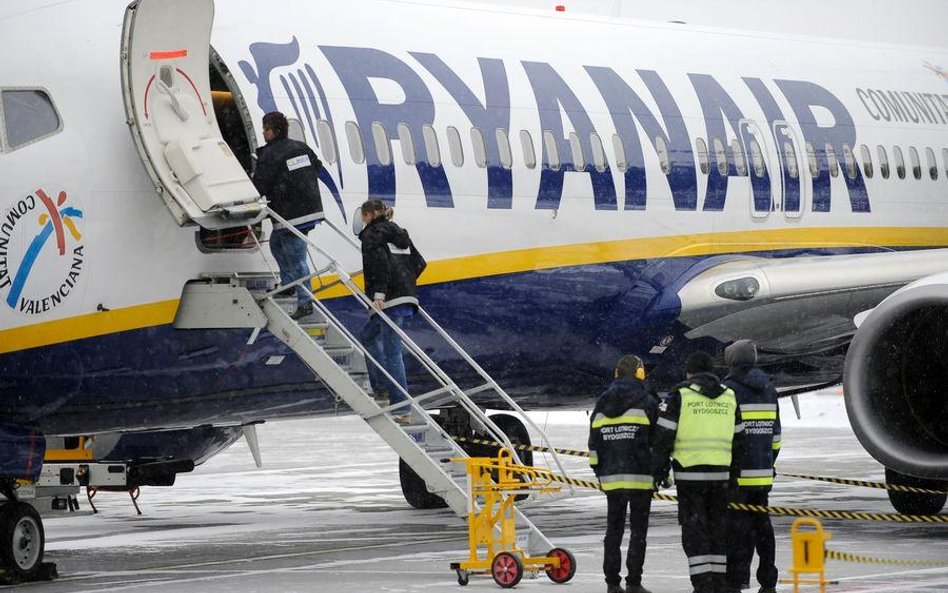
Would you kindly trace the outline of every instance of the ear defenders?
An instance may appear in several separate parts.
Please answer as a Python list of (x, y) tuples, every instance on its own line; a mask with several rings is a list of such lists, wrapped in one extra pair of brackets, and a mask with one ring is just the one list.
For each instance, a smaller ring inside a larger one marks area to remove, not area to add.
[(637, 379), (641, 381), (644, 381), (646, 377), (646, 373), (644, 367), (645, 366), (641, 366), (636, 369), (634, 376)]

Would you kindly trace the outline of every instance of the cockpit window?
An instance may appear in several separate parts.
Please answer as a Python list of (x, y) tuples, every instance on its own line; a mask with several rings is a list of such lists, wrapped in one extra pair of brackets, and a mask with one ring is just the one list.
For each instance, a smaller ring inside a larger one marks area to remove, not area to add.
[(39, 89), (3, 89), (0, 93), (3, 97), (0, 103), (3, 117), (5, 145), (7, 150), (14, 150), (59, 132), (62, 128), (62, 122), (47, 92)]

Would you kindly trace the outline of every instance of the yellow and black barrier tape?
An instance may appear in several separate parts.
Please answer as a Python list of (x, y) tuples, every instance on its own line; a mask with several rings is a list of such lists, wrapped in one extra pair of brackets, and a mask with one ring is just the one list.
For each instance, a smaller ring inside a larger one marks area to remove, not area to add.
[(787, 477), (845, 485), (888, 490), (921, 494), (945, 495), (945, 491), (934, 490), (902, 485), (862, 480), (837, 478), (822, 476), (813, 476), (801, 474), (778, 472), (778, 475)]
[[(906, 515), (895, 513), (873, 513), (842, 510), (838, 511), (776, 506), (754, 505), (731, 502), (728, 507), (736, 510), (765, 513), (775, 516), (808, 517), (828, 519), (872, 521), (907, 523), (948, 523), (948, 515)], [(546, 470), (535, 468), (521, 468), (513, 467), (510, 471), (541, 477), (553, 482), (594, 489), (601, 490), (599, 482), (565, 477)], [(654, 500), (678, 502), (677, 496), (656, 492), (652, 494)]]
[(835, 551), (833, 550), (825, 550), (825, 558), (834, 560), (857, 563), (885, 565), (906, 566), (933, 567), (943, 567), (948, 566), (948, 562), (944, 561), (908, 560), (884, 559)]
[[(588, 451), (556, 448), (550, 448), (542, 446), (531, 445), (513, 444), (513, 448), (519, 451), (544, 452), (542, 453), (554, 452), (561, 455), (580, 457), (589, 457)], [(481, 445), (485, 445), (495, 447), (506, 446), (494, 440), (460, 437), (454, 437), (456, 441)]]
[[(776, 475), (787, 477), (838, 484), (921, 494), (931, 494), (936, 495), (945, 494), (945, 491), (934, 490), (915, 487), (862, 480), (848, 479), (779, 472)], [(562, 455), (581, 457), (590, 457), (587, 451), (569, 449), (551, 448), (541, 446), (514, 444), (514, 448), (520, 451), (527, 451), (547, 453), (552, 452)], [(502, 444), (492, 440), (460, 437), (455, 437), (456, 441), (491, 446), (503, 446)]]

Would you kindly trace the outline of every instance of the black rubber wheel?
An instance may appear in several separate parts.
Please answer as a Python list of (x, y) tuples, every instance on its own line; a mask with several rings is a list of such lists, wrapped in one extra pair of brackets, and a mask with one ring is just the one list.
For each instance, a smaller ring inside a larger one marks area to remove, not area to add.
[[(518, 418), (509, 414), (494, 414), (489, 417), (506, 435), (513, 445), (532, 445), (529, 433), (523, 422)], [(533, 465), (533, 451), (518, 450), (516, 451), (522, 462), (526, 465)]]
[(0, 566), (10, 572), (18, 581), (30, 580), (36, 576), (42, 568), (45, 545), (45, 535), (42, 520), (33, 506), (22, 502), (9, 502), (0, 507)]
[(560, 568), (554, 568), (550, 567), (546, 569), (546, 573), (549, 579), (555, 583), (560, 584), (565, 583), (572, 579), (576, 572), (576, 562), (572, 553), (567, 550), (560, 548), (553, 548), (546, 556), (560, 559)]
[(511, 588), (517, 585), (523, 577), (524, 569), (521, 559), (516, 555), (509, 552), (500, 552), (494, 558), (491, 564), (491, 573), (495, 582), (502, 588)]
[(467, 586), (469, 583), (469, 572), (459, 569), (455, 572), (457, 572), (457, 579), (460, 586)]
[[(903, 514), (918, 515), (931, 515), (938, 514), (943, 508), (948, 498), (948, 493), (938, 494), (920, 494), (908, 492), (900, 492), (892, 490), (887, 490), (888, 497), (896, 511)], [(907, 486), (935, 490), (948, 490), (948, 482), (942, 481), (917, 478), (905, 475), (886, 467), (885, 475), (887, 484)]]
[(445, 508), (447, 505), (442, 498), (429, 492), (425, 483), (410, 467), (407, 463), (400, 459), (399, 462), (399, 474), (401, 489), (406, 502), (415, 509), (430, 509)]

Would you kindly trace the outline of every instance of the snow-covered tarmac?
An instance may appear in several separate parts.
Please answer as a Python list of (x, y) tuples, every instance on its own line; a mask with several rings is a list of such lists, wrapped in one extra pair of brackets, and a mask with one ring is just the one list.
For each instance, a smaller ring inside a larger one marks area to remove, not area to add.
[[(179, 480), (174, 488), (144, 488), (140, 501), (144, 515), (138, 518), (125, 494), (101, 494), (95, 499), (101, 513), (92, 516), (84, 499), (80, 513), (47, 516), (47, 561), (57, 562), (61, 576), (56, 582), (25, 585), (20, 589), (39, 592), (152, 591), (161, 593), (241, 591), (369, 591), (374, 592), (500, 590), (488, 577), (474, 578), (466, 589), (460, 588), (447, 565), (466, 556), (466, 525), (448, 511), (410, 510), (399, 492), (396, 456), (358, 418), (349, 416), (263, 425), (259, 431), (265, 467), (257, 470), (243, 441)], [(846, 421), (840, 395), (812, 395), (803, 397), (803, 421), (796, 420), (789, 405), (784, 405), (784, 447), (777, 467), (782, 471), (881, 480), (884, 470), (861, 449)], [(527, 513), (555, 544), (573, 550), (580, 569), (568, 585), (555, 585), (544, 577), (525, 580), (516, 588), (521, 591), (605, 592), (601, 571), (605, 503), (599, 493), (579, 490), (574, 497), (564, 497), (527, 508)], [(840, 551), (892, 559), (948, 561), (948, 524), (931, 525), (828, 521), (825, 527), (834, 534), (829, 547)], [(948, 591), (948, 569), (866, 565), (831, 561), (827, 574), (840, 582), (831, 592), (902, 592), (931, 593)], [(653, 505), (644, 583), (655, 593), (691, 592), (673, 503), (660, 502)], [(892, 512), (883, 491), (780, 479), (772, 496), (773, 504), (830, 509)], [(586, 417), (583, 413), (537, 413), (532, 417), (546, 428), (558, 446), (585, 449)], [(775, 518), (779, 565), (783, 577), (790, 562), (789, 519)], [(591, 476), (583, 460), (569, 460), (569, 468), (576, 477)], [(542, 455), (535, 462), (546, 465)]]

